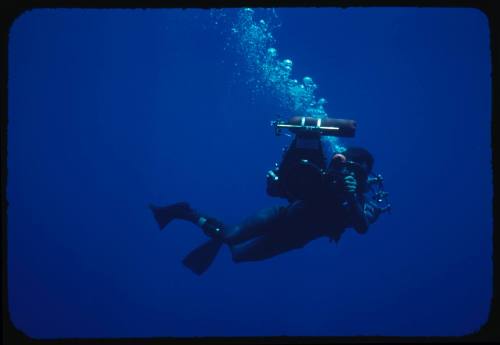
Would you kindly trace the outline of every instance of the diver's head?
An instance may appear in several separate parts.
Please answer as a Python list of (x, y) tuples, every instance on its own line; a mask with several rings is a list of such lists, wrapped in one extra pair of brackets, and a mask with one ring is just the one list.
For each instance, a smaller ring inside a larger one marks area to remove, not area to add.
[(374, 163), (374, 159), (370, 152), (363, 148), (359, 147), (350, 147), (342, 153), (348, 161), (351, 161), (359, 164), (363, 168), (367, 176), (371, 173)]

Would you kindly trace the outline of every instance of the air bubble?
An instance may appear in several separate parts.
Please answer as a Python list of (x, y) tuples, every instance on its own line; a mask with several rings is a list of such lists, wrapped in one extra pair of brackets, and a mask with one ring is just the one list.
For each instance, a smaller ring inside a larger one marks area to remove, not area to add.
[(303, 82), (305, 86), (309, 86), (313, 84), (313, 81), (311, 77), (306, 76), (303, 78)]
[[(234, 31), (238, 50), (247, 66), (249, 75), (248, 83), (252, 86), (254, 94), (269, 94), (277, 99), (279, 105), (285, 108), (292, 115), (307, 114), (311, 116), (320, 118), (328, 116), (323, 107), (327, 102), (323, 97), (317, 100), (314, 94), (317, 87), (312, 78), (307, 75), (298, 81), (291, 78), (293, 63), (291, 59), (279, 59), (272, 31), (277, 27), (271, 17), (258, 18), (253, 9), (245, 8), (239, 11), (238, 19), (234, 26)], [(336, 138), (329, 138), (329, 144), (336, 144)]]
[(271, 47), (271, 49), (270, 47), (267, 51), (268, 55), (272, 56), (273, 57), (277, 56), (277, 51), (276, 49)]

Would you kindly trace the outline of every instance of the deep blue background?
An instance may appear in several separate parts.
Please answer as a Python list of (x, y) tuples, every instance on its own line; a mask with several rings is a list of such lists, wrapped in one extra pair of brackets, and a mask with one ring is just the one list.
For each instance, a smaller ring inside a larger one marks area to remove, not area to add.
[(281, 335), (463, 335), (477, 330), (487, 321), (492, 293), (492, 183), (490, 137), (491, 88), (488, 17), (475, 9), (352, 8), (348, 9), (277, 9), (281, 26), (275, 33), (279, 56), (292, 59), (297, 80), (308, 74), (318, 83), (317, 97), (326, 97), (328, 115), (358, 120), (357, 137), (342, 143), (367, 146), (376, 156), (376, 169), (384, 174), (394, 207), (393, 215), (383, 215), (364, 237), (348, 230), (337, 246), (322, 238), (302, 249), (262, 262), (233, 264), (225, 247), (207, 273), (199, 278), (181, 264), (182, 257), (205, 239), (201, 231), (189, 223), (176, 222), (161, 233), (146, 206), (150, 202), (164, 204), (182, 200), (231, 224), (259, 209), (281, 202), (265, 195), (265, 173), (279, 157), (287, 138), (276, 138), (268, 124), (276, 115), (272, 99), (250, 97), (251, 89), (245, 82), (241, 59), (227, 43), (228, 24), (236, 10), (225, 10), (227, 22), (216, 23), (208, 10), (36, 10), (23, 14), (11, 28), (9, 46), (8, 182), (8, 305), (13, 324), (32, 337), (107, 337)]

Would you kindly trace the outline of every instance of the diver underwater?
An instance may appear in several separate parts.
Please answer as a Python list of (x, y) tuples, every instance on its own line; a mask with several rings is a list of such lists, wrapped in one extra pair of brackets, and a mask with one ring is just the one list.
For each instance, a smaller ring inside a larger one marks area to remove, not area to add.
[(194, 209), (187, 201), (177, 202), (166, 206), (148, 205), (161, 231), (173, 220), (181, 220), (190, 222), (202, 229), (209, 239), (189, 253), (182, 261), (184, 265), (196, 274), (201, 275), (208, 269), (222, 246), (227, 245), (235, 263), (264, 260), (289, 251), (302, 248), (313, 240), (324, 236), (337, 243), (346, 229), (352, 228), (362, 235), (384, 212), (390, 212), (391, 206), (388, 200), (388, 193), (383, 190), (383, 175), (373, 173), (374, 158), (369, 151), (361, 147), (349, 147), (341, 152), (336, 152), (328, 158), (322, 145), (322, 138), (330, 136), (341, 137), (354, 137), (357, 123), (353, 120), (338, 119), (326, 117), (320, 118), (308, 116), (294, 116), (285, 121), (280, 119), (271, 122), (277, 136), (285, 129), (294, 135), (291, 145), (285, 147), (280, 163), (266, 173), (267, 184), (266, 191), (269, 196), (286, 199), (288, 204), (263, 209), (245, 219), (237, 225), (228, 225), (214, 217)]

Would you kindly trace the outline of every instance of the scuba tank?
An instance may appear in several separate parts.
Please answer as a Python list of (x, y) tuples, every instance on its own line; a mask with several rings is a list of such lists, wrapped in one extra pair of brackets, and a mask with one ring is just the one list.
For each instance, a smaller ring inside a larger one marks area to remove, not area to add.
[(295, 116), (286, 121), (279, 119), (271, 122), (271, 125), (275, 127), (275, 134), (280, 135), (282, 129), (287, 129), (298, 136), (312, 134), (323, 136), (350, 137), (354, 137), (356, 129), (356, 123), (354, 120), (329, 118), (328, 117), (320, 118)]

